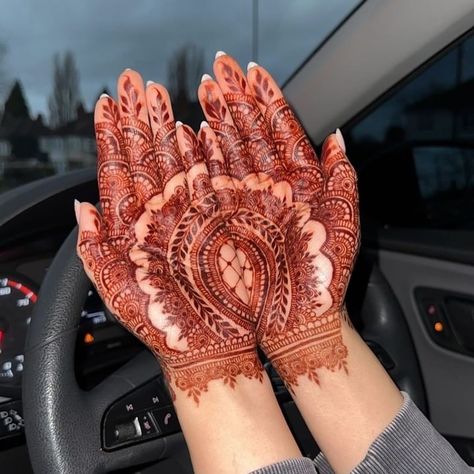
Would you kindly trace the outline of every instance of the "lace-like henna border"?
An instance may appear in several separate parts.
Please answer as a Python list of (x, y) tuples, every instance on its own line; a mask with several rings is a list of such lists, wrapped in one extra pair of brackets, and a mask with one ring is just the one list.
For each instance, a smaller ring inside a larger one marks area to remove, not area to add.
[(187, 396), (191, 398), (198, 404), (201, 394), (208, 391), (208, 386), (211, 381), (217, 380), (221, 380), (232, 389), (236, 387), (237, 379), (238, 376), (243, 376), (249, 379), (255, 379), (263, 383), (263, 377), (264, 369), (258, 357), (257, 353), (253, 351), (248, 351), (233, 356), (207, 362), (188, 368), (167, 370), (163, 369), (173, 400), (175, 400), (176, 396), (173, 390), (173, 386), (180, 390), (187, 392)]
[(333, 372), (337, 370), (344, 370), (348, 375), (347, 361), (348, 351), (342, 340), (342, 335), (339, 334), (334, 337), (308, 347), (300, 348), (294, 352), (272, 361), (273, 365), (280, 375), (290, 392), (294, 393), (294, 387), (298, 387), (298, 377), (305, 376), (311, 381), (320, 385), (320, 383), (317, 371), (322, 368), (326, 368)]

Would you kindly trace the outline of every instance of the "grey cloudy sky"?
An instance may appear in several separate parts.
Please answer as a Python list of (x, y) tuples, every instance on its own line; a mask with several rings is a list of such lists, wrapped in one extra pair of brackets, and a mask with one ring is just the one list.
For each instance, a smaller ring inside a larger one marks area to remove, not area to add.
[[(6, 43), (7, 53), (3, 66), (8, 80), (21, 79), (31, 111), (47, 113), (47, 101), (52, 85), (52, 58), (55, 53), (71, 50), (75, 55), (80, 75), (81, 96), (89, 109), (103, 86), (115, 92), (115, 78), (126, 67), (137, 69), (145, 78), (166, 83), (168, 59), (181, 45), (193, 43), (204, 50), (206, 67), (210, 70), (215, 51), (220, 49), (232, 54), (244, 65), (252, 59), (252, 0), (231, 1), (215, 0), (73, 0), (0, 0), (0, 42)], [(320, 42), (359, 1), (352, 0), (259, 0), (259, 62), (270, 70), (280, 82), (284, 81)]]

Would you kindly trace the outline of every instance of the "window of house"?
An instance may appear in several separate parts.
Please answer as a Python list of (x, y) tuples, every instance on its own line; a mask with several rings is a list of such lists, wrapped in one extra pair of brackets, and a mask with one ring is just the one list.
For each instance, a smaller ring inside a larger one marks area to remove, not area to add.
[(474, 35), (471, 34), (450, 47), (426, 67), (415, 73), (357, 119), (343, 129), (351, 158), (358, 172), (362, 217), (366, 224), (386, 226), (450, 229), (474, 229)]

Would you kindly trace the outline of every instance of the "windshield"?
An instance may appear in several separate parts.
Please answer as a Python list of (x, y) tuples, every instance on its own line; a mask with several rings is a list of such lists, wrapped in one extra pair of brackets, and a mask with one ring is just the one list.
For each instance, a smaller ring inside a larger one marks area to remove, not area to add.
[(208, 1), (144, 0), (133, 2), (121, 0), (85, 1), (42, 0), (2, 1), (0, 21), (0, 192), (46, 176), (94, 166), (96, 158), (92, 111), (96, 100), (103, 91), (115, 95), (115, 79), (126, 66), (138, 70), (145, 79), (163, 83), (170, 89), (176, 118), (196, 127), (202, 118), (195, 96), (195, 90), (203, 73), (212, 71), (212, 61), (216, 50), (223, 50), (231, 54), (244, 65), (252, 59), (267, 67), (281, 84), (359, 2), (355, 0), (333, 0), (329, 2), (306, 0), (249, 0), (237, 2)]

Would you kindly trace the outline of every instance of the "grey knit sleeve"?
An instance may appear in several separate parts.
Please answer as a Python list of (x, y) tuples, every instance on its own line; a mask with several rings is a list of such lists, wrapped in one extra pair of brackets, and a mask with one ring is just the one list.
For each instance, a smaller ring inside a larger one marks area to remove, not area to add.
[[(408, 473), (427, 474), (439, 473), (446, 474), (473, 474), (473, 470), (467, 466), (449, 443), (439, 434), (406, 393), (402, 392), (404, 397), (404, 402), (400, 411), (393, 420), (371, 445), (364, 460), (350, 474), (404, 474)], [(320, 474), (333, 474), (334, 472), (321, 452), (315, 461)]]
[(318, 472), (315, 466), (315, 462), (308, 458), (296, 458), (279, 462), (262, 468), (251, 472), (250, 474), (317, 474)]
[[(427, 474), (473, 474), (473, 470), (467, 466), (451, 446), (434, 428), (412, 401), (407, 394), (403, 392), (404, 402), (400, 411), (393, 420), (371, 445), (364, 460), (350, 474), (404, 474), (408, 473)], [(262, 468), (252, 472), (251, 474), (318, 474), (335, 474), (322, 453), (313, 461), (306, 458), (291, 459)]]

